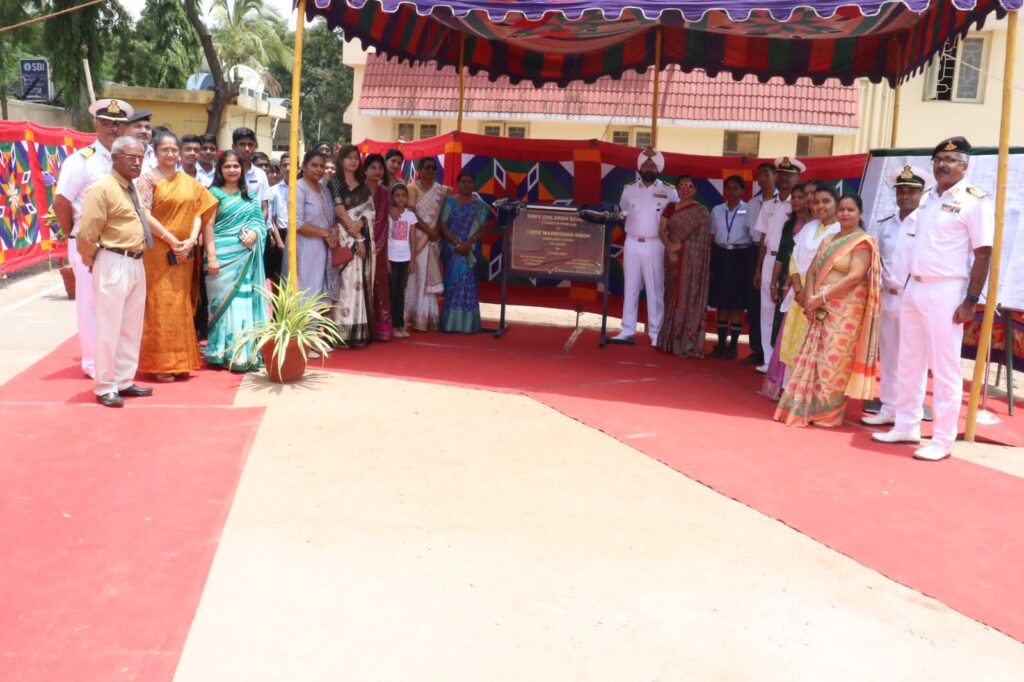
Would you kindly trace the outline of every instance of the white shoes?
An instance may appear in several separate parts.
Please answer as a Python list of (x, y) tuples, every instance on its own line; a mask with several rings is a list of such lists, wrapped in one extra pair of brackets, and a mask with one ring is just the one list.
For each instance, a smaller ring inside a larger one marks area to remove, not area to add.
[(651, 347), (656, 347), (658, 342), (658, 338), (657, 336), (654, 336), (650, 337), (650, 343)]
[(901, 432), (894, 429), (889, 431), (872, 434), (872, 440), (878, 442), (891, 444), (902, 443), (908, 443), (917, 444), (921, 440), (919, 431), (911, 432)]
[(872, 426), (878, 426), (895, 424), (895, 416), (888, 416), (881, 413), (877, 414), (864, 416), (860, 420), (862, 424)]
[(318, 352), (310, 350), (307, 354), (307, 358), (313, 360), (322, 358), (321, 357), (321, 356)]
[(768, 363), (765, 363), (760, 365), (755, 368), (755, 371), (760, 374), (766, 374), (768, 370), (769, 366)]
[(951, 452), (942, 446), (935, 443), (931, 443), (914, 451), (914, 458), (926, 461), (939, 461), (951, 456)]

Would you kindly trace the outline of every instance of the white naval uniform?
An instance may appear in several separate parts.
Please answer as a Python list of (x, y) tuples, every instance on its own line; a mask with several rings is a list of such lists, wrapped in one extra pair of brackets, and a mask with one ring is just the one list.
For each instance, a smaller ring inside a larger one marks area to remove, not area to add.
[(783, 227), (793, 211), (789, 198), (783, 200), (776, 196), (764, 202), (758, 214), (755, 231), (764, 236), (765, 253), (760, 274), (761, 314), (760, 321), (762, 350), (766, 362), (772, 356), (773, 341), (771, 333), (774, 319), (776, 305), (772, 298), (772, 274), (783, 231)]
[(620, 334), (626, 338), (635, 335), (638, 314), (639, 296), (642, 286), (647, 292), (647, 330), (653, 344), (662, 326), (664, 307), (664, 247), (659, 236), (660, 219), (663, 211), (669, 204), (679, 202), (678, 194), (674, 188), (660, 180), (656, 180), (650, 185), (637, 182), (624, 187), (619, 205), (627, 214), (625, 225), (626, 237), (623, 248), (624, 295), (622, 324)]
[(994, 230), (993, 203), (982, 192), (972, 187), (964, 179), (940, 195), (935, 187), (926, 194), (917, 212), (916, 230), (908, 250), (909, 275), (900, 312), (897, 396), (894, 430), (901, 432), (917, 433), (922, 416), (929, 367), (933, 377), (933, 443), (949, 451), (956, 438), (963, 386), (960, 356), (964, 326), (953, 322), (954, 311), (965, 300), (974, 249), (992, 246)]
[[(65, 197), (71, 204), (73, 213), (70, 237), (75, 237), (87, 189), (97, 180), (111, 171), (112, 163), (110, 151), (97, 141), (71, 154), (61, 166), (56, 187), (56, 194)], [(84, 263), (74, 243), (69, 241), (68, 258), (73, 270), (76, 282), (76, 312), (81, 355), (81, 367), (84, 373), (91, 377), (95, 375), (95, 298), (91, 272)]]
[(902, 298), (909, 274), (908, 252), (915, 233), (918, 214), (916, 209), (902, 221), (897, 213), (876, 223), (869, 231), (879, 244), (882, 269), (882, 292), (879, 340), (880, 344), (879, 353), (881, 368), (880, 396), (881, 404), (880, 415), (891, 419), (895, 417), (897, 396), (898, 364), (900, 341), (899, 323)]

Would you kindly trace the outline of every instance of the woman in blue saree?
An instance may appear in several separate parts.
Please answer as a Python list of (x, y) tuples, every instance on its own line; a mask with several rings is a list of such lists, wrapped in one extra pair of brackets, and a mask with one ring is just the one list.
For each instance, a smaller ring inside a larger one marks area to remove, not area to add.
[(237, 355), (231, 347), (244, 330), (263, 325), (267, 319), (267, 305), (255, 289), (266, 285), (263, 255), (266, 233), (266, 226), (259, 201), (249, 195), (242, 173), (241, 159), (234, 151), (226, 151), (218, 162), (210, 192), (219, 200), (215, 218), (204, 226), (206, 258), (206, 284), (209, 302), (209, 335), (204, 357), (208, 363), (237, 371), (251, 371), (261, 367), (260, 350), (251, 346)]
[(444, 292), (440, 328), (443, 332), (475, 333), (481, 330), (477, 275), (474, 268), (479, 252), (478, 240), (482, 237), (489, 208), (474, 192), (474, 176), (465, 171), (458, 178), (456, 195), (446, 199), (440, 219), (440, 229), (443, 236)]

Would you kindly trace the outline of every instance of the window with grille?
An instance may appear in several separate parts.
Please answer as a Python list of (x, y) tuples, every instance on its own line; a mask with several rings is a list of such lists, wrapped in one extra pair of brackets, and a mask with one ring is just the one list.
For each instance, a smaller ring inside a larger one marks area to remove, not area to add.
[(509, 138), (524, 139), (527, 137), (527, 126), (523, 125), (515, 125), (509, 124), (507, 127), (507, 135)]
[(630, 132), (627, 130), (612, 130), (612, 141), (614, 144), (625, 145), (630, 145)]
[(634, 146), (642, 148), (645, 148), (651, 145), (652, 137), (651, 132), (647, 130), (643, 131), (635, 131), (634, 140)]
[(425, 123), (419, 125), (419, 139), (424, 139), (434, 137), (438, 134), (438, 125), (431, 123)]
[(984, 72), (987, 66), (988, 36), (983, 34), (965, 38), (951, 45), (947, 44), (945, 48), (936, 55), (928, 69), (925, 84), (925, 101), (973, 102), (982, 103), (984, 98)]
[(483, 124), (483, 135), (490, 136), (502, 136), (502, 124)]
[(801, 157), (810, 157), (831, 156), (833, 152), (833, 136), (827, 135), (799, 135), (797, 141), (796, 156)]
[(726, 131), (724, 136), (723, 153), (724, 156), (749, 156), (754, 157), (758, 156), (759, 148), (759, 133), (746, 131)]
[(397, 132), (396, 139), (406, 141), (411, 141), (415, 139), (415, 124), (410, 122), (401, 122), (397, 124)]

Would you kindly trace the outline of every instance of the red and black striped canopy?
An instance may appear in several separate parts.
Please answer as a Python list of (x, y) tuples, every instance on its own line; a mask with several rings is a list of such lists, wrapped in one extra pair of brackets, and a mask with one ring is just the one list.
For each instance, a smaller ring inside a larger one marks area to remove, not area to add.
[(540, 84), (553, 82), (564, 85), (574, 81), (592, 82), (603, 76), (617, 77), (629, 69), (643, 73), (655, 63), (656, 35), (662, 33), (662, 65), (677, 64), (684, 70), (702, 69), (712, 76), (725, 70), (738, 79), (750, 73), (764, 81), (776, 75), (791, 83), (803, 76), (817, 83), (833, 77), (847, 84), (860, 77), (895, 84), (915, 73), (948, 41), (982, 25), (993, 13), (998, 17), (1021, 6), (1023, 0), (735, 0), (716, 3), (663, 0), (485, 0), (476, 2), (443, 0), (310, 0), (306, 15), (325, 17), (329, 25), (389, 56), (403, 60), (458, 66), (461, 48), (468, 71)]

